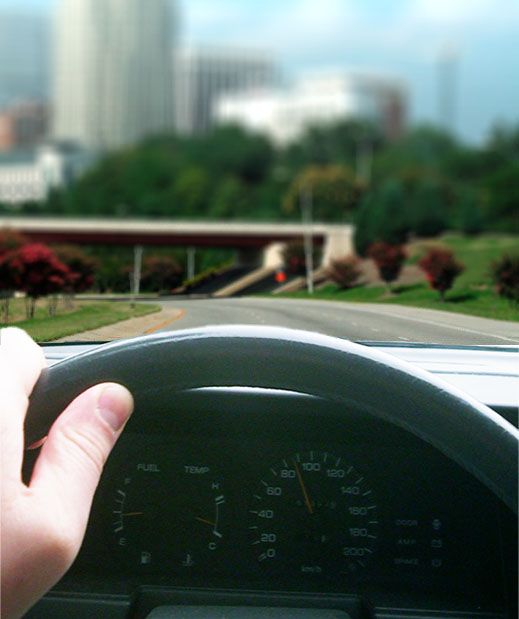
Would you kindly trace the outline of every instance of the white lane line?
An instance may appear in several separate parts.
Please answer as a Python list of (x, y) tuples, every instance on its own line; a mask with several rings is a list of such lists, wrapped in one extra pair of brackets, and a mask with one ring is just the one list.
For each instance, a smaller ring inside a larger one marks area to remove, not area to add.
[[(345, 308), (348, 311), (365, 313), (369, 313), (381, 317), (389, 316), (390, 317), (405, 321), (413, 321), (419, 323), (425, 324), (439, 328), (446, 328), (482, 336), (493, 337), (502, 340), (515, 343), (519, 343), (519, 339), (502, 336), (478, 330), (443, 323), (435, 321), (416, 317), (409, 315), (405, 316), (388, 312), (382, 312), (369, 308), (353, 308), (349, 306)], [(333, 300), (327, 303), (335, 303)], [(456, 314), (455, 315), (460, 316), (460, 314)], [(355, 323), (349, 323), (353, 325)]]

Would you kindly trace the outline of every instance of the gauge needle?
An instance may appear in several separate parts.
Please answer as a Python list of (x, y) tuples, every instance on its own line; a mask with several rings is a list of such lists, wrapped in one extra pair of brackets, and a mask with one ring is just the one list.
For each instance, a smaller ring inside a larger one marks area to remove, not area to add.
[(308, 510), (310, 514), (313, 514), (313, 510), (308, 494), (306, 487), (303, 481), (301, 473), (297, 463), (295, 459), (293, 461), (298, 478), (304, 497)]
[(198, 517), (195, 518), (195, 519), (201, 522), (206, 523), (212, 526), (216, 526), (216, 523), (209, 521), (209, 520)]
[(124, 517), (135, 516), (139, 516), (143, 514), (143, 512), (133, 512), (129, 513), (126, 513), (120, 514)]

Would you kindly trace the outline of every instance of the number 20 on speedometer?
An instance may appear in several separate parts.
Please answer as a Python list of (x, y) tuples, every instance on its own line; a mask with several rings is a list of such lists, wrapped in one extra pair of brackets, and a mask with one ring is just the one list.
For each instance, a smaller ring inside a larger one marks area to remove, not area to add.
[(302, 573), (332, 575), (351, 573), (366, 567), (374, 553), (378, 528), (377, 509), (374, 494), (362, 474), (342, 458), (325, 451), (315, 451), (298, 452), (283, 459), (267, 470), (253, 494), (249, 511), (249, 528), (251, 544), (258, 562), (271, 569)]

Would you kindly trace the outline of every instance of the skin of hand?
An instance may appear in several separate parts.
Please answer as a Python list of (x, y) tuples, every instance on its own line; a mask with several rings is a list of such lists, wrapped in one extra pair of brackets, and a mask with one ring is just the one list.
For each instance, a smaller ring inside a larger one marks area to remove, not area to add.
[(90, 388), (75, 399), (54, 423), (41, 449), (29, 485), (23, 483), (21, 473), (24, 449), (23, 428), (29, 397), (41, 371), (46, 365), (42, 350), (22, 330), (7, 328), (0, 331), (0, 373), (1, 507), (1, 616), (5, 619), (21, 616), (51, 587), (60, 579), (74, 561), (83, 539), (93, 497), (105, 462), (133, 409), (133, 398), (123, 386), (108, 383)]

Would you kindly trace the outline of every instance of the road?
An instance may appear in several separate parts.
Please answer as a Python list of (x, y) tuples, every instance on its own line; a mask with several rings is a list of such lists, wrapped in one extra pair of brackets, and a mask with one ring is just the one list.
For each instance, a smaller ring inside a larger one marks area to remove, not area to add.
[(218, 324), (245, 324), (272, 325), (312, 330), (357, 341), (421, 342), (431, 344), (470, 345), (519, 345), (519, 323), (492, 320), (439, 311), (392, 305), (360, 304), (323, 301), (309, 301), (286, 299), (254, 298), (233, 298), (229, 299), (177, 299), (165, 300), (160, 303), (167, 309), (179, 309), (177, 319), (159, 329), (164, 331)]

